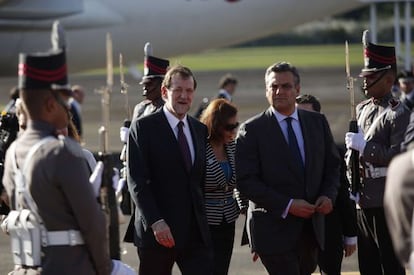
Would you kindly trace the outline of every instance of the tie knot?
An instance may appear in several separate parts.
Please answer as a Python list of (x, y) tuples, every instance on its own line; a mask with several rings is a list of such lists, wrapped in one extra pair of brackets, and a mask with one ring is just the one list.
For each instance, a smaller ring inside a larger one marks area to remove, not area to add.
[(184, 122), (180, 120), (177, 125), (177, 126), (179, 129), (183, 129), (184, 123)]
[(293, 118), (291, 117), (286, 117), (285, 120), (288, 124), (291, 124), (291, 122)]

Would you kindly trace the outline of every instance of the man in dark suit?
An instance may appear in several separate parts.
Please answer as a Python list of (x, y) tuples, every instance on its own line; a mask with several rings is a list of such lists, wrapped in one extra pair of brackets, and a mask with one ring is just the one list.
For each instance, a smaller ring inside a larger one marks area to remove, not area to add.
[[(325, 221), (325, 245), (324, 249), (319, 251), (318, 260), (318, 264), (322, 275), (340, 275), (343, 256), (347, 257), (352, 255), (356, 251), (357, 243), (357, 226), (355, 202), (350, 199), (349, 189), (350, 185), (346, 175), (346, 166), (344, 161), (342, 160), (340, 168), (340, 184), (336, 201), (335, 200), (333, 211), (326, 216)], [(301, 94), (296, 99), (297, 108), (321, 113), (321, 104), (317, 98), (308, 94)], [(337, 146), (339, 152), (342, 159), (345, 152), (342, 146)]]
[[(233, 76), (234, 75), (228, 73), (221, 77), (219, 81), (219, 91), (215, 97), (213, 98), (215, 99), (222, 98), (227, 100), (231, 103), (234, 93), (235, 93), (238, 82), (237, 78)], [(195, 118), (200, 119), (201, 116), (204, 111), (207, 107), (211, 101), (207, 98), (203, 98), (203, 99), (194, 115)]]
[(247, 229), (249, 234), (252, 250), (258, 254), (269, 274), (295, 275), (312, 273), (316, 267), (318, 246), (324, 248), (324, 216), (332, 210), (332, 202), (335, 200), (339, 183), (339, 156), (326, 119), (322, 114), (296, 109), (295, 100), (300, 91), (300, 79), (297, 69), (289, 63), (281, 62), (271, 65), (267, 70), (265, 76), (266, 94), (270, 107), (264, 112), (246, 121), (241, 127), (237, 138), (236, 159), (237, 182), (240, 192), (249, 199)]
[(413, 250), (412, 239), (413, 238), (412, 227), (414, 203), (414, 152), (411, 145), (409, 151), (395, 157), (391, 162), (389, 167), (385, 186), (384, 203), (385, 218), (388, 225), (395, 253), (398, 258), (403, 265), (407, 265), (411, 258), (411, 268), (413, 259), (411, 255)]
[(136, 207), (135, 214), (135, 231), (134, 242), (137, 247), (140, 262), (139, 273), (153, 275), (171, 274), (172, 267), (175, 261), (183, 274), (211, 274), (212, 266), (212, 255), (211, 242), (204, 207), (202, 188), (204, 179), (207, 132), (206, 126), (186, 114), (191, 105), (196, 87), (196, 81), (192, 73), (188, 68), (181, 66), (175, 66), (170, 69), (165, 76), (162, 86), (162, 94), (165, 104), (163, 108), (157, 112), (133, 121), (130, 130), (128, 145), (128, 186)]
[(72, 95), (70, 99), (70, 111), (72, 115), (72, 120), (75, 126), (80, 137), (82, 137), (83, 134), (82, 129), (82, 123), (81, 106), (83, 103), (85, 95), (85, 92), (83, 87), (79, 85), (73, 85), (71, 91), (72, 89)]

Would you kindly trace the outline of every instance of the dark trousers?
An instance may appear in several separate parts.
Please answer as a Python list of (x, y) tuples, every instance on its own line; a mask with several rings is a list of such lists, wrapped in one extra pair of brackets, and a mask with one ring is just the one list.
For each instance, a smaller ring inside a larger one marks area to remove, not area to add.
[(344, 249), (343, 245), (342, 224), (338, 212), (334, 207), (334, 210), (329, 214), (325, 216), (325, 246), (324, 250), (319, 250), (318, 260), (318, 264), (320, 268), (321, 274), (336, 275), (341, 275), (341, 266), (343, 257), (343, 253)]
[(211, 250), (204, 246), (194, 246), (183, 249), (168, 248), (161, 246), (156, 246), (158, 247), (144, 248), (137, 247), (138, 255), (140, 260), (139, 271), (139, 275), (171, 275), (174, 263), (177, 263), (177, 265), (183, 275), (194, 275), (192, 274), (208, 275), (212, 275), (213, 259)]
[(227, 275), (229, 267), (233, 249), (235, 230), (235, 222), (228, 223), (224, 220), (223, 223), (219, 225), (210, 225), (210, 231), (213, 245), (214, 255), (214, 275)]
[(283, 252), (285, 253), (267, 255), (259, 254), (259, 256), (269, 275), (310, 275), (317, 268), (318, 246), (313, 230), (311, 220), (307, 220), (303, 228), (301, 236), (298, 242), (297, 246), (294, 250)]
[(387, 225), (385, 219), (384, 210), (381, 206), (377, 208), (372, 208), (360, 209), (357, 211), (358, 227), (358, 255), (359, 267), (361, 275), (396, 275), (405, 274), (405, 269), (399, 262), (395, 254)]

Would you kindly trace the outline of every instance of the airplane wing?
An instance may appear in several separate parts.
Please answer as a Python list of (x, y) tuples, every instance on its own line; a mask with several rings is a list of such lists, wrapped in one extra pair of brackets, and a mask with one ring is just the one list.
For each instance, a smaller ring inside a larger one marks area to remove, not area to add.
[(24, 0), (20, 1), (6, 0), (0, 0), (0, 19), (25, 20), (40, 20), (58, 18), (82, 12), (83, 8), (83, 0)]

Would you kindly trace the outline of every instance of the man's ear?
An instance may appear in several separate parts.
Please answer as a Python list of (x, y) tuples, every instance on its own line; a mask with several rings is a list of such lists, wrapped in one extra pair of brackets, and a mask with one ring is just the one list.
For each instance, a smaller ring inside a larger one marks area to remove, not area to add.
[(167, 94), (168, 90), (167, 87), (163, 86), (161, 86), (161, 94), (162, 98), (165, 98), (163, 99), (167, 98)]
[(49, 95), (45, 101), (45, 111), (46, 109), (47, 113), (49, 113), (53, 112), (56, 108), (58, 103), (57, 102), (53, 96), (54, 95)]

